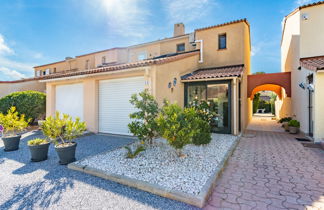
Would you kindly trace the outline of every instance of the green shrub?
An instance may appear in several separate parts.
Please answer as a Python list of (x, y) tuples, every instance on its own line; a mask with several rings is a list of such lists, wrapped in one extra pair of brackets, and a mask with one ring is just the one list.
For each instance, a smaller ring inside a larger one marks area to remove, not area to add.
[(37, 139), (30, 140), (28, 141), (28, 145), (33, 146), (39, 145), (46, 144), (49, 142), (45, 139), (35, 138)]
[(39, 119), (44, 118), (46, 109), (46, 95), (43, 93), (35, 91), (22, 91), (20, 92), (15, 92), (8, 95), (0, 99), (0, 112), (5, 113), (11, 108), (9, 107), (15, 106), (17, 110), (20, 114), (24, 114), (27, 119), (31, 119), (30, 123), (32, 123), (36, 120)]
[(208, 122), (205, 121), (201, 119), (197, 119), (196, 122), (196, 129), (197, 129), (195, 133), (192, 138), (192, 143), (196, 145), (200, 145), (209, 144), (211, 140), (211, 134), (210, 132), (211, 128)]
[(142, 141), (147, 143), (152, 144), (153, 139), (158, 136), (158, 126), (156, 121), (159, 111), (158, 104), (152, 95), (149, 94), (147, 90), (139, 93), (139, 97), (135, 94), (131, 96), (130, 102), (138, 111), (134, 113), (130, 114), (130, 118), (134, 120), (128, 124), (130, 131)]
[(278, 122), (279, 123), (288, 122), (292, 120), (292, 118), (290, 117), (283, 117), (285, 118), (281, 118)]
[(72, 121), (72, 117), (66, 114), (62, 114), (62, 115), (58, 112), (56, 112), (54, 117), (51, 116), (46, 118), (46, 120), (42, 123), (41, 128), (43, 133), (48, 139), (53, 140), (55, 144), (59, 144), (58, 140), (60, 140), (62, 144), (71, 143), (73, 139), (77, 138), (77, 137), (81, 136), (86, 129), (86, 125), (85, 122), (81, 122), (79, 117)]
[(29, 120), (25, 120), (25, 115), (23, 114), (22, 113), (19, 117), (19, 113), (17, 112), (15, 107), (9, 107), (11, 108), (7, 111), (7, 114), (0, 113), (0, 125), (2, 125), (4, 129), (3, 133), (5, 136), (16, 135), (18, 131), (19, 132), (25, 129), (28, 125)]
[(214, 109), (212, 102), (208, 102), (204, 101), (194, 100), (189, 105), (189, 107), (193, 107), (196, 111), (199, 117), (203, 120), (211, 124), (213, 120), (217, 114)]
[(261, 94), (260, 93), (256, 93), (254, 96), (253, 101), (253, 113), (256, 113), (259, 106), (260, 100), (260, 96)]
[(158, 124), (161, 136), (166, 139), (171, 146), (175, 148), (178, 156), (182, 156), (181, 149), (186, 145), (192, 143), (192, 138), (195, 134), (196, 130), (196, 125), (195, 120), (199, 119), (194, 108), (187, 108), (183, 109), (176, 104), (171, 104), (167, 101), (165, 101), (160, 114), (157, 119)]
[(132, 151), (130, 147), (126, 146), (124, 147), (127, 151), (127, 158), (131, 158), (131, 159), (135, 158), (138, 154), (144, 151), (145, 151), (145, 147), (143, 145), (139, 145), (141, 146), (138, 146), (134, 152)]
[(293, 127), (299, 128), (300, 126), (300, 122), (296, 120), (290, 120), (288, 124), (288, 126)]

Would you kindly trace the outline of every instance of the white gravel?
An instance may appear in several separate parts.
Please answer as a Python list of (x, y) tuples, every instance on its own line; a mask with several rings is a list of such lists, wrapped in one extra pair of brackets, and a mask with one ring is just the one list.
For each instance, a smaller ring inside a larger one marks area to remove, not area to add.
[[(212, 140), (209, 145), (203, 146), (188, 145), (183, 149), (183, 153), (187, 156), (179, 158), (175, 153), (175, 150), (167, 144), (165, 140), (161, 139), (156, 140), (155, 145), (147, 149), (132, 160), (125, 157), (127, 152), (125, 148), (121, 148), (108, 152), (96, 155), (77, 162), (75, 164), (85, 165), (111, 173), (116, 174), (162, 186), (168, 190), (174, 190), (195, 195), (199, 194), (203, 186), (214, 171), (234, 142), (237, 141), (238, 137), (230, 135), (216, 134), (212, 134)], [(139, 143), (133, 143), (130, 147), (134, 147)]]

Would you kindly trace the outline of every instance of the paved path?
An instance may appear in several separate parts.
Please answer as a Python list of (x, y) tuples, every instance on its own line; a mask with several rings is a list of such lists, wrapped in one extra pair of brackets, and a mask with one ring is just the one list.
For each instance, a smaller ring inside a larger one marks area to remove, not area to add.
[(230, 159), (227, 166), (214, 191), (205, 209), (282, 209), (324, 209), (324, 154), (322, 150), (311, 148), (306, 148), (294, 139), (295, 136), (286, 133), (254, 131), (256, 137), (250, 138), (243, 137), (233, 155)]
[[(57, 209), (61, 210), (84, 209), (89, 209), (93, 210), (100, 209), (176, 209), (195, 209), (194, 207), (175, 201), (158, 196), (96, 177), (68, 169), (64, 166), (59, 166), (57, 156), (52, 144), (49, 151), (49, 159), (45, 161), (36, 163), (30, 162), (30, 156), (28, 148), (26, 144), (28, 140), (37, 137), (41, 135), (34, 134), (27, 136), (25, 135), (20, 144), (21, 148), (17, 151), (11, 152), (4, 152), (2, 140), (0, 143), (0, 210), (15, 209)], [(78, 145), (77, 150), (77, 160), (92, 155), (119, 147), (134, 141), (130, 139), (114, 136), (94, 135), (81, 138), (77, 141)]]
[(260, 115), (255, 115), (253, 116), (251, 121), (247, 127), (248, 130), (264, 131), (281, 132), (285, 132), (283, 128), (282, 129), (281, 124), (277, 123), (277, 121), (276, 120), (272, 120), (273, 117), (268, 115), (264, 115), (258, 114)]

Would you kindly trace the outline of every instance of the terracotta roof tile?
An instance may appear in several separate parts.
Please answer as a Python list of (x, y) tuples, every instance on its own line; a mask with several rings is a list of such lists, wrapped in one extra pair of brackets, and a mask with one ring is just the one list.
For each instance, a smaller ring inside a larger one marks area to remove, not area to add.
[(302, 58), (300, 60), (300, 65), (305, 68), (311, 70), (315, 71), (320, 70), (324, 70), (324, 56), (316, 56), (318, 57), (314, 57)]
[(192, 73), (188, 74), (185, 75), (180, 78), (183, 80), (193, 80), (210, 79), (215, 78), (234, 77), (240, 77), (242, 74), (244, 69), (244, 65), (242, 64), (240, 65), (235, 65), (229, 66), (217, 67), (202, 69), (197, 70)]
[(249, 24), (246, 18), (242, 19), (241, 19), (228, 22), (216, 25), (205, 27), (194, 30), (196, 31), (200, 31), (208, 29), (220, 27), (228, 25), (237, 23), (244, 22), (248, 25), (249, 25)]
[(127, 69), (141, 67), (153, 65), (157, 64), (157, 65), (171, 62), (179, 60), (188, 57), (199, 54), (199, 50), (195, 50), (193, 51), (187, 52), (179, 54), (172, 56), (156, 59), (153, 59), (145, 60), (137, 62), (122, 64), (111, 66), (102, 67), (88, 70), (73, 72), (66, 73), (62, 74), (57, 74), (47, 75), (42, 77), (43, 80), (53, 79), (60, 78), (78, 76), (83, 75), (87, 75), (100, 73), (107, 72), (121, 71)]

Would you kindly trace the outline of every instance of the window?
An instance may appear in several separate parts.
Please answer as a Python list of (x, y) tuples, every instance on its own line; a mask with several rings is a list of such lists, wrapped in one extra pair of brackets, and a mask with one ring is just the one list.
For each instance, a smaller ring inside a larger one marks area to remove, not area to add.
[(106, 57), (104, 55), (102, 58), (102, 64), (105, 64), (106, 62)]
[(54, 68), (53, 71), (53, 73), (56, 73), (56, 68)]
[(50, 69), (49, 68), (45, 70), (45, 75), (49, 75), (50, 73)]
[(36, 73), (36, 77), (39, 77), (40, 75), (40, 71), (37, 70)]
[(146, 52), (141, 52), (139, 53), (138, 54), (137, 58), (138, 60), (142, 60), (146, 59)]
[(183, 43), (179, 44), (177, 44), (177, 52), (184, 52), (185, 50), (185, 44)]
[(85, 65), (85, 69), (89, 69), (89, 60), (86, 60)]
[(226, 34), (222, 34), (218, 36), (218, 49), (226, 49), (227, 47), (227, 45)]

